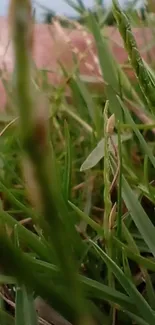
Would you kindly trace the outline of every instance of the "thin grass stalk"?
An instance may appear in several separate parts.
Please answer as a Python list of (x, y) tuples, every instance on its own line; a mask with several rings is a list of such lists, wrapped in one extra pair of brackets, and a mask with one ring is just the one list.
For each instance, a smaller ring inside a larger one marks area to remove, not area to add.
[(108, 240), (109, 238), (110, 233), (109, 226), (109, 220), (110, 212), (112, 207), (110, 195), (110, 186), (109, 175), (110, 171), (109, 158), (109, 134), (107, 131), (108, 118), (107, 113), (108, 115), (108, 110), (109, 102), (107, 101), (105, 105), (104, 112), (104, 217), (103, 224), (105, 236), (105, 240)]
[[(110, 152), (109, 149), (110, 129), (111, 128), (109, 124), (108, 115), (109, 102), (107, 101), (105, 105), (104, 112), (104, 163), (104, 218), (103, 223), (104, 231), (104, 235), (106, 243), (106, 251), (108, 255), (112, 258), (113, 252), (111, 239), (110, 218), (111, 211), (112, 209), (112, 205), (110, 191), (110, 185), (111, 187), (110, 180), (110, 161), (109, 156)], [(107, 267), (108, 278), (108, 282), (110, 287), (114, 287), (114, 278), (112, 273), (110, 269), (108, 268)], [(113, 314), (113, 309), (111, 309), (111, 313)]]
[(118, 135), (118, 162), (119, 166), (118, 183), (118, 195), (117, 200), (118, 206), (117, 223), (117, 235), (119, 239), (121, 238), (122, 230), (122, 226), (121, 222), (122, 216), (122, 149), (121, 140), (120, 127), (120, 123), (119, 120), (117, 125)]

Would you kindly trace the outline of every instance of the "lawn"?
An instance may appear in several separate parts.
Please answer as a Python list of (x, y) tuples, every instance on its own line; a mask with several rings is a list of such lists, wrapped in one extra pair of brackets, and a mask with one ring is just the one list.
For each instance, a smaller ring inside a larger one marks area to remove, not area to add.
[[(6, 114), (1, 115), (0, 160), (0, 283), (0, 323), (6, 325), (31, 325), (42, 324), (67, 325), (71, 324), (84, 325), (90, 324), (119, 325), (133, 324), (142, 325), (155, 325), (155, 190), (154, 185), (155, 171), (155, 73), (153, 67), (141, 59), (131, 28), (134, 17), (129, 13), (122, 12), (116, 0), (113, 0), (113, 14), (130, 60), (131, 67), (135, 75), (134, 82), (130, 80), (110, 52), (102, 32), (103, 26), (106, 20), (101, 11), (95, 16), (85, 11), (80, 0), (76, 9), (81, 11), (84, 23), (83, 28), (87, 27), (95, 39), (101, 70), (105, 84), (103, 92), (91, 91), (87, 83), (81, 80), (78, 71), (67, 77), (73, 99), (68, 103), (64, 90), (61, 86), (49, 90), (39, 88), (32, 78), (30, 0), (25, 0), (12, 0), (10, 25), (15, 55), (14, 101), (15, 111), (8, 110)], [(37, 313), (39, 307), (37, 297), (41, 297), (47, 304)]]

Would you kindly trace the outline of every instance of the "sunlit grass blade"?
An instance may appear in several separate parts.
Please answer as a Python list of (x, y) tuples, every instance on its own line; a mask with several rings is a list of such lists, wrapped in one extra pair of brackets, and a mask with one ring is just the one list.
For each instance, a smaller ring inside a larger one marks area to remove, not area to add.
[[(95, 167), (104, 156), (104, 152), (105, 140), (104, 138), (100, 140), (97, 145), (93, 150), (88, 156), (83, 163), (80, 170), (83, 171), (85, 171), (94, 167)], [(108, 143), (109, 151), (113, 153), (114, 151), (113, 145), (112, 145), (111, 141), (112, 140), (116, 147), (118, 146), (118, 138), (117, 134), (112, 134), (111, 136), (111, 140), (109, 137)], [(132, 134), (130, 133), (125, 133), (120, 136), (121, 138), (121, 142), (127, 141), (131, 139), (132, 138)]]

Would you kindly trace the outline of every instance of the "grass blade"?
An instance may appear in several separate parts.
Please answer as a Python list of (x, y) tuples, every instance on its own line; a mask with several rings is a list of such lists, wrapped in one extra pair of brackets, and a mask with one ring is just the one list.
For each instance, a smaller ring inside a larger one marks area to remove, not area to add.
[(28, 325), (26, 324), (33, 325), (38, 325), (38, 323), (37, 314), (35, 309), (33, 295), (29, 292), (27, 290), (24, 286), (20, 287), (17, 287), (16, 290), (16, 300), (15, 319), (15, 325)]
[(149, 325), (153, 325), (155, 321), (155, 314), (154, 312), (148, 304), (143, 297), (138, 291), (134, 285), (125, 275), (122, 271), (113, 260), (111, 260), (109, 256), (96, 244), (93, 241), (89, 240), (93, 247), (106, 264), (111, 270), (120, 283), (124, 288), (125, 290), (133, 300), (139, 311), (139, 312), (144, 319)]

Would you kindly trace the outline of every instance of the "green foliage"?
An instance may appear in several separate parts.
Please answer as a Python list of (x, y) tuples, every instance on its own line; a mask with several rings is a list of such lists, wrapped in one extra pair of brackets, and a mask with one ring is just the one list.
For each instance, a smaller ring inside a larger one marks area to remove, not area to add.
[[(137, 85), (132, 84), (110, 52), (107, 41), (102, 31), (102, 27), (105, 22), (105, 15), (98, 9), (96, 16), (86, 10), (81, 1), (74, 3), (70, 0), (68, 2), (76, 7), (77, 11), (82, 15), (83, 23), (94, 35), (98, 56), (103, 77), (106, 82), (104, 96), (97, 91), (91, 92), (89, 88), (90, 80), (83, 80), (76, 70), (68, 81), (74, 102), (68, 104), (62, 87), (48, 90), (35, 87), (27, 41), (28, 25), (24, 15), (20, 15), (23, 2), (15, 1), (17, 5), (12, 22), (13, 41), (15, 57), (15, 90), (16, 116), (1, 114), (0, 161), (0, 247), (1, 251), (0, 274), (0, 324), (24, 324), (37, 325), (38, 320), (35, 304), (35, 296), (40, 296), (69, 322), (79, 324), (132, 324), (153, 325), (155, 321), (155, 224), (154, 217), (155, 199), (154, 180), (155, 154), (154, 137), (155, 129), (154, 106), (154, 70), (142, 60), (131, 31), (132, 18), (121, 11), (117, 2), (113, 0), (113, 12), (133, 69), (137, 76)], [(45, 103), (43, 95), (48, 96), (48, 108)], [(39, 318), (39, 322), (46, 324), (46, 319)], [(136, 91), (140, 87), (143, 93)]]

